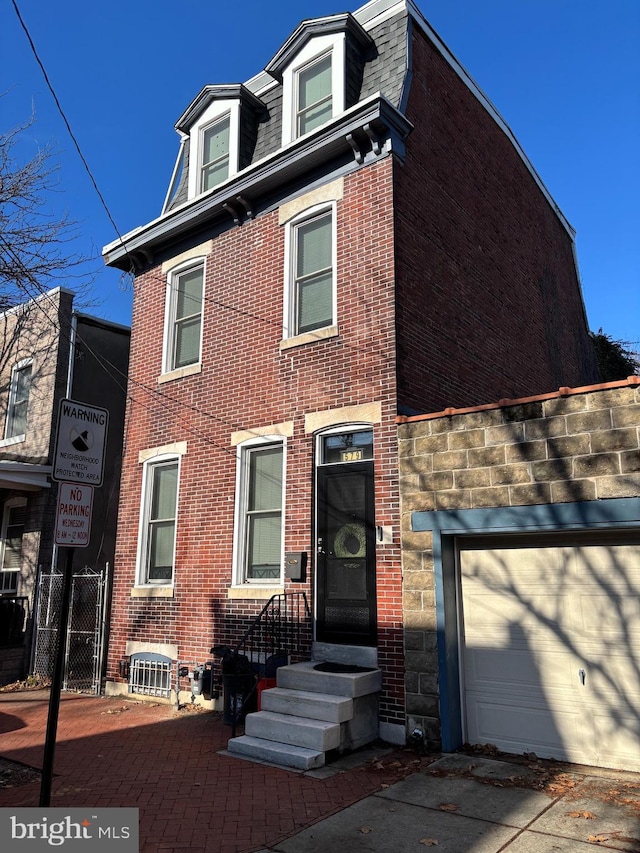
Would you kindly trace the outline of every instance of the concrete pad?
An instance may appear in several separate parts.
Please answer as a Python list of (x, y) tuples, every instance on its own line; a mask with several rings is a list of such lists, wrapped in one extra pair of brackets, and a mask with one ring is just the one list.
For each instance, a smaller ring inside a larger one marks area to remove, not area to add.
[(500, 780), (521, 779), (525, 780), (535, 775), (529, 767), (514, 763), (485, 758), (481, 756), (470, 756), (459, 754), (446, 754), (431, 764), (429, 770), (439, 772), (467, 772), (480, 778)]
[(293, 837), (277, 844), (270, 849), (279, 853), (325, 853), (329, 850), (347, 850), (351, 853), (386, 853), (409, 850), (421, 851), (426, 848), (425, 839), (438, 843), (430, 845), (440, 853), (461, 853), (465, 851), (476, 853), (497, 853), (519, 830), (461, 816), (393, 801), (372, 796), (343, 811), (312, 826)]
[[(537, 833), (554, 834), (582, 842), (587, 842), (590, 835), (600, 840), (594, 842), (609, 849), (639, 852), (640, 848), (640, 812), (637, 798), (628, 798), (637, 804), (635, 808), (624, 803), (624, 791), (616, 803), (616, 793), (621, 787), (612, 780), (586, 777), (572, 795), (554, 804), (545, 814), (540, 816), (529, 828)], [(584, 813), (595, 817), (585, 819)]]
[[(593, 853), (594, 847), (601, 847), (596, 843), (584, 843), (571, 839), (543, 835), (533, 832), (524, 832), (505, 849), (504, 853)], [(610, 849), (607, 844), (603, 849)]]
[(456, 806), (455, 814), (500, 824), (516, 828), (524, 828), (553, 802), (543, 793), (515, 787), (500, 787), (484, 784), (478, 781), (461, 777), (434, 777), (425, 772), (410, 776), (376, 795), (382, 798), (420, 806), (438, 811), (444, 803)]

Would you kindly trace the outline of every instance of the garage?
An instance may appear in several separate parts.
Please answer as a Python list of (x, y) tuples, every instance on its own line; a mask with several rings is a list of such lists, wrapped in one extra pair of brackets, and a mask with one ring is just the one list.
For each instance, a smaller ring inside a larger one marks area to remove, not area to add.
[(640, 771), (640, 533), (619, 530), (614, 533), (456, 537), (456, 572), (463, 739), (472, 744), (491, 744), (506, 752), (525, 753), (590, 765)]

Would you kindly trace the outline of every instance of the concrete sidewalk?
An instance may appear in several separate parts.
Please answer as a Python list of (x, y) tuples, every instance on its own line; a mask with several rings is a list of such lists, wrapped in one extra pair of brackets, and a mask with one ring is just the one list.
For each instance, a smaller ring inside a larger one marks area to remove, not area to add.
[[(281, 853), (324, 853), (336, 845), (353, 853), (422, 850), (427, 847), (450, 853), (549, 853), (553, 851), (586, 851), (587, 847), (640, 852), (640, 775), (611, 773), (535, 760), (503, 761), (478, 755), (417, 756), (408, 750), (386, 748), (382, 745), (344, 758), (324, 769), (300, 773), (232, 758), (225, 752), (230, 730), (217, 714), (150, 703), (63, 694), (60, 711), (51, 806), (131, 806), (140, 808), (140, 853), (170, 853), (189, 849), (193, 853), (249, 853), (260, 850)], [(0, 757), (31, 767), (41, 767), (49, 697), (45, 690), (0, 694)], [(26, 773), (0, 777), (0, 807), (39, 805), (40, 781)]]
[(289, 839), (266, 849), (275, 853), (323, 853), (328, 850), (341, 848), (353, 853), (384, 853), (432, 848), (443, 853), (577, 853), (599, 847), (607, 850), (640, 851), (640, 778), (635, 774), (590, 773), (558, 769), (557, 774), (547, 775), (551, 763), (534, 761), (524, 764), (456, 754), (441, 757), (422, 771), (411, 775)]

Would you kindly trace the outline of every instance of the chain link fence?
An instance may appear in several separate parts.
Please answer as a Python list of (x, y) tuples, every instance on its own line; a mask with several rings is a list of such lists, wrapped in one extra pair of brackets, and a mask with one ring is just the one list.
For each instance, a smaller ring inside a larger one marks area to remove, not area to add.
[[(63, 690), (99, 693), (104, 648), (107, 578), (107, 568), (101, 572), (86, 567), (73, 575), (69, 621), (66, 627), (67, 643), (63, 684)], [(44, 678), (52, 678), (60, 632), (59, 615), (62, 602), (64, 577), (62, 573), (41, 574), (39, 582), (36, 613), (36, 637), (33, 668), (33, 673)]]

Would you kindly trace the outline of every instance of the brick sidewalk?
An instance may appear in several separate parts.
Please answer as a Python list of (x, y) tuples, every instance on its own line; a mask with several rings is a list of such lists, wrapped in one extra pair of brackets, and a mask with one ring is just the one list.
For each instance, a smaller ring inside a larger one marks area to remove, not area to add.
[[(332, 814), (419, 769), (420, 761), (410, 752), (400, 750), (323, 779), (235, 759), (221, 753), (230, 737), (230, 728), (222, 723), (221, 715), (124, 700), (63, 694), (60, 710), (51, 806), (139, 807), (140, 811), (140, 853), (164, 853), (188, 849), (193, 853), (245, 853), (271, 845)], [(48, 709), (48, 691), (30, 691), (19, 693), (0, 693), (0, 756), (35, 767), (41, 768)], [(0, 787), (0, 806), (38, 806), (40, 787), (39, 781), (13, 788)]]

